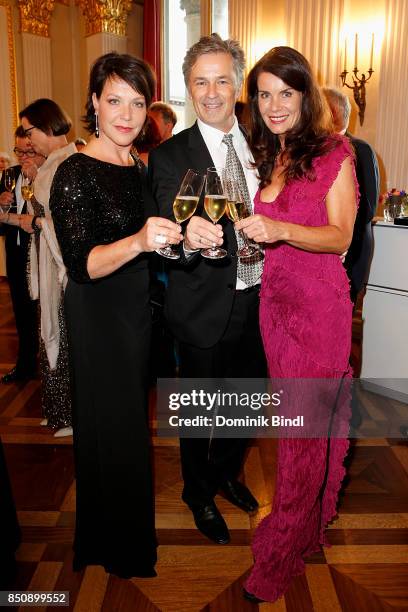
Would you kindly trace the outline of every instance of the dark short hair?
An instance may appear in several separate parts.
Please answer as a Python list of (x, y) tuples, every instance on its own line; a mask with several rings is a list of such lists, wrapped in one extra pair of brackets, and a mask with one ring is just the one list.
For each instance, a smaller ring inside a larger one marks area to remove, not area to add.
[(174, 127), (177, 122), (177, 116), (171, 106), (161, 101), (157, 101), (149, 106), (149, 111), (162, 113), (161, 114), (165, 123), (171, 123)]
[(49, 136), (59, 136), (67, 134), (71, 128), (72, 122), (65, 112), (57, 103), (50, 99), (42, 98), (34, 101), (24, 108), (19, 114), (20, 119), (24, 117), (34, 126), (42, 131)]
[(305, 57), (295, 49), (285, 46), (280, 46), (271, 49), (256, 63), (249, 73), (247, 83), (248, 100), (250, 111), (250, 145), (253, 152), (261, 181), (261, 188), (268, 184), (275, 160), (281, 149), (279, 138), (271, 132), (265, 124), (260, 113), (258, 103), (258, 78), (261, 73), (269, 73), (275, 75), (290, 87), (297, 91), (302, 93), (302, 100), (300, 116), (299, 120), (288, 133), (285, 138), (285, 151), (288, 156), (288, 165), (285, 170), (286, 179), (295, 178), (306, 176), (313, 179), (312, 160), (337, 144), (328, 141), (328, 136), (331, 131), (331, 122), (309, 63)]
[(24, 138), (26, 137), (24, 127), (23, 129), (22, 125), (18, 125), (14, 133), (15, 138), (19, 137), (20, 138)]
[(150, 105), (155, 92), (156, 82), (156, 78), (153, 70), (148, 63), (141, 59), (127, 54), (119, 54), (116, 52), (111, 52), (99, 57), (94, 63), (91, 69), (90, 74), (86, 107), (86, 112), (83, 118), (87, 129), (90, 133), (94, 133), (95, 129), (95, 111), (92, 99), (93, 93), (99, 99), (102, 93), (106, 81), (111, 78), (116, 77), (126, 82), (136, 91), (145, 97), (146, 107)]

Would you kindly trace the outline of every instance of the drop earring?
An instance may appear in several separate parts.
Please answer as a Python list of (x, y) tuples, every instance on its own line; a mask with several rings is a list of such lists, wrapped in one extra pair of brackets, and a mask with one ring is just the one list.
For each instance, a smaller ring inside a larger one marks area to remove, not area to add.
[(99, 138), (99, 128), (98, 115), (95, 111), (95, 134), (96, 138)]

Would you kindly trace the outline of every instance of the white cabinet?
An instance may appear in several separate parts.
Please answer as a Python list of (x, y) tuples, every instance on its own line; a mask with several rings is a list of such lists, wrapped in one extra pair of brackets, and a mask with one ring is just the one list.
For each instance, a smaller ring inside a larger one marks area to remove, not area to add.
[(374, 253), (363, 308), (363, 334), (361, 379), (365, 379), (364, 386), (392, 398), (408, 403), (408, 227), (376, 222), (374, 226)]

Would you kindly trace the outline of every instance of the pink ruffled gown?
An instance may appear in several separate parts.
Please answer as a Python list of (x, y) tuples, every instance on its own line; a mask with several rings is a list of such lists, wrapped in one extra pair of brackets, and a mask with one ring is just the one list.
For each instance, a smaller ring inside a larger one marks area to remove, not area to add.
[[(284, 243), (278, 243), (266, 248), (264, 272), (262, 279), (260, 309), (260, 325), (271, 378), (296, 379), (302, 378), (341, 379), (349, 382), (352, 375), (349, 365), (351, 342), (352, 305), (349, 296), (349, 282), (344, 268), (338, 255), (307, 252)], [(284, 594), (294, 576), (305, 572), (304, 557), (319, 550), (322, 544), (326, 544), (324, 532), (328, 522), (335, 516), (338, 494), (345, 472), (343, 462), (348, 449), (347, 428), (343, 427), (344, 437), (330, 438), (326, 436), (312, 439), (280, 439), (278, 446), (278, 463), (276, 487), (272, 511), (260, 524), (255, 533), (253, 544), (254, 566), (245, 586), (249, 592), (264, 600), (274, 601)], [(255, 212), (279, 220), (310, 226), (322, 226), (328, 223), (325, 198), (337, 176), (342, 163), (347, 156), (354, 156), (347, 137), (333, 136), (338, 142), (336, 149), (314, 160), (315, 182), (305, 179), (290, 181), (272, 203), (261, 202), (259, 191), (255, 199)], [(313, 398), (305, 397), (295, 412), (307, 411)], [(341, 403), (349, 416), (349, 395), (344, 391)], [(328, 423), (334, 416), (324, 407)], [(358, 199), (358, 186), (355, 178), (356, 195)]]

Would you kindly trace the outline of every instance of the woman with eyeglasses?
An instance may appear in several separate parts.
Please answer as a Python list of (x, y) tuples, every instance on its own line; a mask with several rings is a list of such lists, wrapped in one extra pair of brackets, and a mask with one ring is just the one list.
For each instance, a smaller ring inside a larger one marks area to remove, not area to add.
[(34, 151), (24, 134), (24, 130), (20, 125), (15, 132), (15, 145), (14, 152), (19, 164), (12, 166), (15, 180), (15, 188), (11, 191), (6, 190), (4, 175), (0, 182), (0, 206), (2, 211), (0, 215), (0, 231), (5, 237), (6, 265), (7, 275), (19, 342), (16, 365), (0, 379), (3, 384), (26, 380), (35, 376), (37, 367), (38, 337), (37, 302), (31, 300), (28, 287), (27, 277), (28, 250), (30, 239), (29, 234), (21, 230), (22, 219), (26, 216), (27, 208), (27, 203), (24, 199), (21, 188), (23, 176), (33, 180), (39, 167), (44, 163), (45, 158)]
[(55, 436), (60, 437), (72, 434), (71, 405), (67, 343), (62, 301), (61, 297), (67, 278), (49, 210), (50, 187), (59, 164), (77, 151), (74, 143), (68, 144), (66, 136), (70, 130), (71, 122), (64, 112), (54, 101), (45, 98), (34, 101), (19, 113), (24, 132), (35, 152), (44, 156), (46, 160), (39, 170), (34, 182), (34, 195), (30, 203), (34, 214), (23, 219), (20, 226), (28, 232), (35, 234), (31, 242), (29, 280), (32, 297), (40, 299), (40, 365), (42, 380), (42, 405), (44, 419), (42, 423), (57, 430)]

